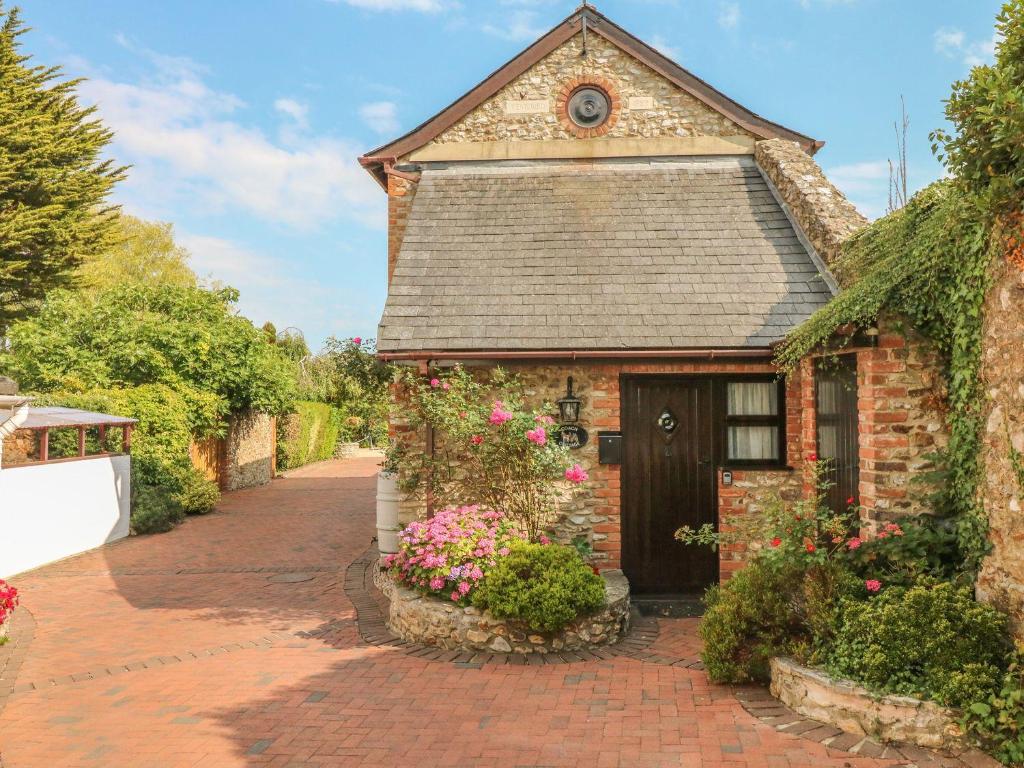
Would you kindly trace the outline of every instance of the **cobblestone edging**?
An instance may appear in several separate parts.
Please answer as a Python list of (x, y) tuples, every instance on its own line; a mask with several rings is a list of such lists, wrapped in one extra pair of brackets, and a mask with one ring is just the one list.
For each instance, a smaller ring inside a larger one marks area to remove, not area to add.
[(923, 768), (999, 768), (1001, 763), (974, 748), (954, 753), (945, 753), (901, 743), (881, 743), (869, 737), (847, 733), (831, 725), (802, 716), (783, 704), (764, 688), (745, 687), (733, 689), (734, 696), (748, 713), (778, 731), (822, 744), (831, 749), (865, 757), (907, 761), (899, 765)]

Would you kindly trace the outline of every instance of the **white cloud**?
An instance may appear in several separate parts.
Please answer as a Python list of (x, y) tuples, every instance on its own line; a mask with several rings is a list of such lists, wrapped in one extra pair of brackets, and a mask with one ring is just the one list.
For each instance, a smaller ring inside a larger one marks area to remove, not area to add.
[(362, 9), (376, 11), (392, 11), (411, 10), (423, 12), (434, 13), (458, 7), (458, 4), (449, 0), (329, 0), (335, 3), (342, 2), (347, 5)]
[(548, 29), (538, 24), (536, 20), (537, 14), (531, 10), (520, 9), (512, 11), (504, 15), (502, 24), (485, 23), (482, 28), (483, 32), (511, 41), (534, 41), (547, 33)]
[(393, 134), (398, 132), (400, 125), (397, 115), (397, 106), (394, 102), (386, 101), (380, 101), (361, 105), (358, 111), (360, 117), (366, 125), (379, 134)]
[(678, 48), (667, 42), (661, 35), (655, 34), (650, 39), (650, 45), (670, 59), (677, 60), (680, 58), (681, 52)]
[(888, 203), (889, 183), (889, 163), (883, 159), (835, 166), (826, 171), (826, 175), (850, 200), (859, 210), (871, 219), (884, 215)]
[(192, 255), (191, 266), (200, 277), (236, 287), (240, 292), (239, 310), (258, 325), (269, 320), (279, 327), (296, 326), (308, 332), (331, 326), (338, 321), (337, 314), (344, 313), (338, 297), (322, 281), (295, 276), (296, 265), (248, 249), (230, 240), (211, 236), (182, 232), (175, 237)]
[[(97, 104), (101, 118), (115, 130), (114, 157), (134, 166), (120, 193), (129, 195), (131, 205), (148, 210), (172, 209), (174, 204), (194, 206), (205, 211), (240, 212), (299, 228), (311, 228), (344, 215), (379, 227), (383, 224), (379, 189), (355, 160), (361, 150), (352, 141), (332, 136), (303, 135), (301, 142), (276, 141), (244, 118), (249, 107), (235, 95), (214, 90), (205, 82), (203, 69), (188, 59), (139, 50), (153, 65), (153, 76), (141, 82), (123, 82), (101, 74), (84, 82), (79, 89), (85, 101)], [(306, 117), (301, 103), (279, 98), (274, 107), (294, 119)], [(124, 41), (131, 50), (139, 49)]]
[(739, 4), (735, 2), (722, 2), (719, 7), (718, 22), (719, 26), (726, 29), (732, 29), (738, 26), (741, 18), (741, 12)]
[(941, 28), (934, 33), (934, 46), (936, 51), (950, 58), (961, 58), (968, 67), (978, 66), (993, 63), (996, 47), (1000, 40), (998, 33), (994, 33), (990, 39), (975, 41), (968, 41), (963, 31), (956, 28)]
[(304, 129), (308, 127), (308, 106), (293, 99), (287, 98), (279, 98), (274, 103), (275, 110), (292, 119), (297, 127)]

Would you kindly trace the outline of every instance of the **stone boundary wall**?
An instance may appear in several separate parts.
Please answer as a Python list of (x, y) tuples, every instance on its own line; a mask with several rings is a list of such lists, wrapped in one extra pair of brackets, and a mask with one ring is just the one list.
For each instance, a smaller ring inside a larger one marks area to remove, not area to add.
[(827, 178), (816, 162), (797, 143), (779, 139), (758, 141), (755, 146), (755, 161), (774, 185), (794, 218), (821, 258), (830, 266), (838, 258), (842, 242), (869, 223)]
[(884, 742), (903, 742), (927, 748), (957, 750), (963, 747), (963, 733), (953, 712), (934, 703), (903, 696), (879, 696), (850, 681), (833, 679), (821, 671), (804, 667), (790, 659), (776, 658), (771, 663), (771, 693), (784, 704), (801, 715), (833, 726), (853, 735), (874, 737)]
[(225, 462), (224, 467), (223, 491), (232, 491), (267, 484), (273, 479), (276, 469), (276, 419), (269, 415), (252, 411), (232, 414), (224, 449)]
[(579, 618), (558, 633), (544, 633), (528, 630), (518, 623), (495, 618), (488, 612), (421, 595), (396, 583), (388, 573), (374, 565), (374, 582), (390, 602), (387, 627), (404, 640), (434, 646), (448, 650), (489, 651), (498, 653), (541, 654), (596, 648), (616, 643), (628, 627), (630, 605), (628, 582), (620, 570), (609, 570), (602, 573), (605, 584), (606, 606), (594, 615)]
[(981, 456), (984, 468), (980, 492), (989, 521), (992, 551), (984, 561), (977, 588), (979, 598), (995, 604), (1010, 614), (1018, 639), (1024, 639), (1024, 548), (1020, 545), (1024, 535), (1024, 479), (1017, 477), (1012, 456), (1024, 457), (1024, 269), (1008, 260), (997, 267), (985, 307), (981, 376), (986, 396), (984, 432), (982, 436)]

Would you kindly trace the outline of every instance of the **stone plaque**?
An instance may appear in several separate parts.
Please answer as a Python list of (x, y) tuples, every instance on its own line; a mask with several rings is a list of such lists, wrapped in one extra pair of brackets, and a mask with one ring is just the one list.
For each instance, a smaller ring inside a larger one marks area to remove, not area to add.
[(568, 424), (555, 426), (550, 436), (560, 445), (572, 449), (577, 449), (582, 447), (587, 444), (589, 436), (587, 432), (582, 426)]
[(521, 100), (507, 100), (505, 106), (505, 113), (511, 115), (521, 115), (545, 113), (550, 111), (550, 102), (546, 99), (525, 99)]
[(654, 98), (649, 96), (633, 96), (628, 99), (628, 109), (632, 111), (640, 111), (653, 110), (655, 107)]

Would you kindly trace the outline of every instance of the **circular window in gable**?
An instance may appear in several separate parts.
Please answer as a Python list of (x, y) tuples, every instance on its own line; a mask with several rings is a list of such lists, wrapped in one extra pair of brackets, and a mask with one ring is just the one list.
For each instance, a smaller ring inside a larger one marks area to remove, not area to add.
[(585, 86), (578, 88), (570, 97), (567, 107), (569, 119), (580, 128), (597, 128), (606, 122), (610, 115), (611, 109), (610, 98), (601, 90), (592, 86)]
[(557, 99), (556, 110), (561, 124), (566, 131), (579, 138), (592, 138), (602, 136), (608, 133), (618, 120), (619, 100), (614, 84), (605, 78), (593, 76), (580, 76), (572, 79), (564, 85)]

